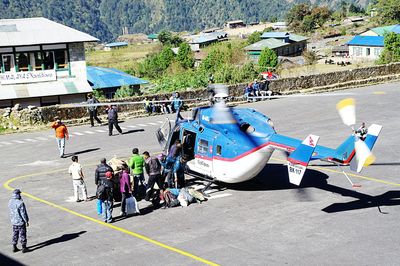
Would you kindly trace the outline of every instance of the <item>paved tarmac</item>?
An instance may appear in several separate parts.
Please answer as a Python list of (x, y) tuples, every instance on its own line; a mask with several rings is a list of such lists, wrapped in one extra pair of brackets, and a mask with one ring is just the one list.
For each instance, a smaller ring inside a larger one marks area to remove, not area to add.
[[(204, 264), (245, 265), (398, 265), (400, 205), (400, 160), (399, 121), (398, 116), (400, 93), (400, 83), (389, 84), (358, 88), (344, 91), (353, 93), (357, 103), (358, 122), (383, 124), (383, 130), (374, 150), (377, 160), (360, 174), (352, 174), (349, 178), (363, 187), (354, 190), (339, 169), (324, 162), (315, 162), (307, 171), (300, 187), (289, 185), (284, 158), (279, 152), (275, 153), (267, 166), (256, 178), (248, 182), (232, 185), (213, 186), (211, 190), (212, 198), (206, 202), (183, 207), (153, 210), (147, 202), (139, 202), (142, 215), (116, 221), (109, 226), (97, 218), (95, 201), (77, 203), (72, 201), (72, 183), (66, 169), (70, 164), (70, 158), (59, 159), (52, 129), (47, 131), (0, 136), (0, 181), (3, 185), (0, 189), (0, 209), (4, 211), (0, 216), (0, 264), (45, 265), (200, 265)], [(342, 124), (334, 105), (345, 96), (326, 97), (292, 98), (264, 101), (243, 105), (257, 109), (273, 119), (278, 133), (302, 139), (311, 133), (320, 136), (319, 144), (336, 148), (352, 131)], [(84, 168), (89, 195), (95, 194), (94, 175), (95, 166), (102, 157), (128, 157), (133, 147), (152, 152), (160, 151), (154, 132), (166, 117), (160, 116), (128, 120), (121, 124), (127, 134), (109, 137), (105, 126), (91, 128), (87, 126), (71, 127), (69, 132), (73, 135), (66, 145), (67, 153), (77, 153)], [(31, 220), (31, 225), (28, 229), (28, 245), (33, 251), (25, 254), (11, 252), (11, 227), (9, 223), (7, 204), (11, 193), (7, 187), (18, 188), (30, 195), (23, 195)], [(114, 208), (114, 216), (119, 216), (119, 207)]]

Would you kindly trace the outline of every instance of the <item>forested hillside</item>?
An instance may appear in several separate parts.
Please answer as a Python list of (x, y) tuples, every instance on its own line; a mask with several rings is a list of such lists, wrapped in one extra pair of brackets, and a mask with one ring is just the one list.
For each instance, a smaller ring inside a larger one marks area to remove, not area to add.
[[(174, 31), (190, 31), (203, 29), (207, 27), (221, 26), (227, 20), (241, 19), (247, 22), (266, 20), (282, 19), (287, 10), (294, 4), (299, 3), (326, 5), (333, 7), (338, 6), (343, 0), (237, 0), (77, 0), (0, 0), (0, 19), (42, 16), (86, 32), (104, 41), (111, 40), (122, 33), (122, 27), (127, 26), (131, 33), (151, 33), (166, 29)], [(364, 7), (369, 1), (365, 0), (349, 0), (345, 3), (356, 2)]]

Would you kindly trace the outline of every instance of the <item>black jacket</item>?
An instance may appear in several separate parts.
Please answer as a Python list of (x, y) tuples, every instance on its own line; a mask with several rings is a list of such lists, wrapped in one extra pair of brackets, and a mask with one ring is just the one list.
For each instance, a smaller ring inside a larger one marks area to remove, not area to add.
[(106, 184), (113, 181), (107, 180), (106, 176), (106, 172), (110, 171), (111, 172), (113, 173), (113, 170), (109, 165), (105, 164), (99, 164), (95, 172), (95, 184), (98, 185), (99, 185), (100, 181), (104, 181)]
[(110, 121), (117, 121), (118, 119), (118, 113), (116, 107), (112, 107), (109, 109), (107, 109), (108, 119)]

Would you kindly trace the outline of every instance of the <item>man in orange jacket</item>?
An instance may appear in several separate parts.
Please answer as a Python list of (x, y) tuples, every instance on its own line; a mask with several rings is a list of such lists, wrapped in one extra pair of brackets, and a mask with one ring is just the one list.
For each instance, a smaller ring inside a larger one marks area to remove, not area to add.
[(65, 142), (66, 138), (68, 141), (69, 137), (67, 127), (61, 121), (61, 119), (57, 118), (56, 117), (56, 121), (52, 123), (51, 127), (55, 129), (57, 144), (59, 151), (60, 155), (60, 159), (64, 157), (65, 146)]

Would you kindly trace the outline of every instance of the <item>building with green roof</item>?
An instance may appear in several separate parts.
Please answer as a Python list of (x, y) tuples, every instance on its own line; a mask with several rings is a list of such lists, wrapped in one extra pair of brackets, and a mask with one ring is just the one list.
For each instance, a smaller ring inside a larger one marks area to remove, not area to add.
[(308, 38), (306, 37), (286, 32), (266, 32), (261, 36), (262, 40), (260, 41), (245, 47), (244, 49), (246, 50), (249, 57), (254, 60), (258, 60), (259, 56), (264, 49), (268, 48), (272, 50), (279, 56), (296, 56), (301, 54), (306, 48)]
[(394, 24), (396, 25), (392, 25), (386, 26), (378, 27), (370, 29), (365, 32), (360, 34), (362, 36), (384, 36), (386, 32), (387, 33), (392, 32), (399, 34), (400, 34), (400, 24)]

